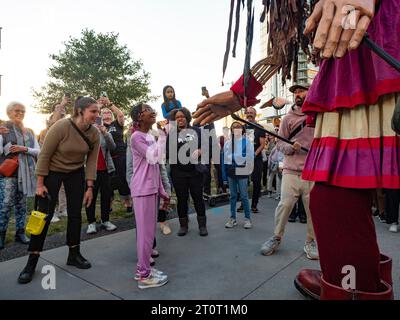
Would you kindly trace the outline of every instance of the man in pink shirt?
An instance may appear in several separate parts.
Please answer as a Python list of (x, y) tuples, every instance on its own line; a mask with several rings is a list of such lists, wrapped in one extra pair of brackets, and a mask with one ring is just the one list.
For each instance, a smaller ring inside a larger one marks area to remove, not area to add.
[(301, 176), (307, 154), (301, 147), (310, 148), (313, 139), (314, 129), (306, 126), (306, 115), (302, 113), (301, 108), (306, 97), (309, 86), (306, 84), (301, 85), (297, 84), (288, 89), (294, 94), (295, 103), (287, 115), (283, 117), (282, 122), (280, 126), (279, 135), (295, 142), (293, 146), (278, 139), (277, 147), (284, 155), (283, 174), (281, 188), (281, 199), (275, 211), (275, 228), (274, 235), (270, 238), (262, 245), (261, 252), (264, 256), (272, 255), (278, 248), (282, 239), (288, 218), (293, 208), (300, 197), (302, 197), (307, 216), (307, 238), (304, 246), (304, 250), (308, 258), (312, 260), (318, 259), (318, 252), (314, 238), (314, 234), (309, 207), (309, 198), (310, 192), (313, 186), (313, 182), (303, 180)]

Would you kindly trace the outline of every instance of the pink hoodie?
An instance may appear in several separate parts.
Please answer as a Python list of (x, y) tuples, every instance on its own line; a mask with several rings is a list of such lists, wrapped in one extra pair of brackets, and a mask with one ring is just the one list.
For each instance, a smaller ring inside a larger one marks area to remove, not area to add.
[[(284, 159), (283, 174), (290, 174), (301, 175), (307, 154), (306, 152), (301, 150), (296, 152), (291, 145), (278, 139), (277, 148), (285, 155)], [(287, 115), (284, 116), (280, 125), (279, 135), (288, 138), (292, 132), (306, 120), (307, 116), (301, 112), (301, 108), (295, 106), (294, 109), (290, 109)], [(314, 128), (310, 127), (304, 127), (301, 131), (294, 136), (290, 141), (296, 141), (300, 143), (302, 147), (309, 149), (313, 140), (314, 132)]]

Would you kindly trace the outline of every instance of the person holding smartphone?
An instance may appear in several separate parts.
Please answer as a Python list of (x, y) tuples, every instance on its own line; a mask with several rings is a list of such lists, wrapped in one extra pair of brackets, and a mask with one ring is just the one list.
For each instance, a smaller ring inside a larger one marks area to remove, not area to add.
[(96, 208), (96, 202), (99, 190), (101, 194), (101, 227), (108, 231), (113, 231), (117, 229), (117, 227), (109, 221), (110, 207), (111, 191), (110, 176), (115, 170), (114, 164), (110, 153), (117, 147), (112, 137), (112, 136), (102, 124), (102, 117), (97, 117), (95, 126), (98, 130), (100, 134), (100, 145), (97, 164), (97, 173), (93, 191), (93, 200), (90, 206), (86, 208), (87, 219), (88, 221), (87, 234), (93, 234), (97, 233), (96, 224), (96, 218), (95, 214)]
[(98, 101), (101, 108), (101, 115), (103, 122), (103, 124), (111, 134), (116, 145), (116, 148), (110, 153), (114, 163), (115, 171), (111, 179), (111, 186), (112, 190), (111, 201), (114, 199), (113, 191), (117, 189), (120, 195), (120, 199), (124, 204), (128, 213), (132, 213), (132, 204), (129, 185), (126, 180), (126, 156), (127, 146), (124, 137), (124, 126), (125, 122), (124, 113), (107, 97), (104, 91)]

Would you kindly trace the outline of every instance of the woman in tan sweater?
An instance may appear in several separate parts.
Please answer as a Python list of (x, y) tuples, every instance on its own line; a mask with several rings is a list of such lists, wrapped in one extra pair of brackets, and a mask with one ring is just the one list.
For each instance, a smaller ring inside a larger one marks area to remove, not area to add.
[(53, 215), (61, 184), (64, 183), (67, 199), (68, 222), (67, 231), (67, 244), (70, 248), (67, 263), (81, 269), (88, 269), (92, 266), (80, 253), (81, 216), (82, 202), (88, 207), (93, 199), (93, 186), (96, 179), (96, 169), (99, 150), (99, 132), (93, 125), (99, 115), (99, 108), (95, 99), (88, 97), (81, 97), (75, 102), (74, 115), (69, 119), (61, 119), (51, 127), (46, 137), (36, 166), (37, 184), (36, 194), (40, 197), (50, 196), (50, 201), (39, 201), (39, 211), (48, 213), (47, 222), (41, 234), (37, 236), (32, 236), (29, 248), (30, 255), (27, 264), (18, 279), (19, 284), (29, 283), (32, 279), (40, 253), (43, 247), (50, 221)]

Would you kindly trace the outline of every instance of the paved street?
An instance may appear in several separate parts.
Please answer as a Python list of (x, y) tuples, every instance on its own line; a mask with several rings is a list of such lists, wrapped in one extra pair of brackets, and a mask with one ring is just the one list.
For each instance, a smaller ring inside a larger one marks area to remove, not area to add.
[[(174, 234), (169, 236), (163, 236), (158, 229), (158, 249), (160, 253), (156, 267), (166, 272), (169, 276), (170, 282), (163, 287), (143, 291), (138, 289), (133, 277), (136, 255), (135, 234), (134, 230), (127, 231), (87, 241), (82, 244), (82, 252), (91, 262), (93, 266), (90, 270), (80, 270), (73, 267), (66, 266), (67, 248), (63, 247), (44, 252), (41, 257), (34, 280), (29, 284), (24, 286), (17, 284), (17, 277), (26, 262), (26, 257), (0, 263), (0, 299), (137, 299), (157, 299), (166, 300), (181, 299), (185, 300), (198, 299), (210, 300), (215, 299), (280, 299), (304, 299), (293, 286), (293, 280), (297, 272), (302, 268), (319, 268), (318, 262), (308, 260), (302, 250), (305, 234), (305, 225), (298, 223), (288, 223), (285, 237), (278, 252), (272, 256), (266, 257), (259, 254), (259, 247), (273, 231), (273, 215), (277, 202), (263, 196), (260, 201), (260, 213), (253, 216), (254, 229), (246, 230), (239, 226), (232, 230), (225, 229), (224, 225), (229, 214), (228, 206), (208, 210), (208, 222), (209, 236), (203, 239), (198, 235), (196, 217), (191, 215), (190, 232), (186, 237), (180, 238), (175, 235), (178, 228), (177, 218), (171, 221)], [(386, 224), (376, 223), (382, 252), (393, 257), (395, 298), (399, 300), (400, 284), (400, 254), (399, 250), (400, 234), (389, 233)], [(54, 265), (56, 269), (56, 290), (44, 290), (41, 285), (43, 274), (39, 273), (44, 265)], [(239, 221), (243, 221), (243, 215), (238, 213)]]

